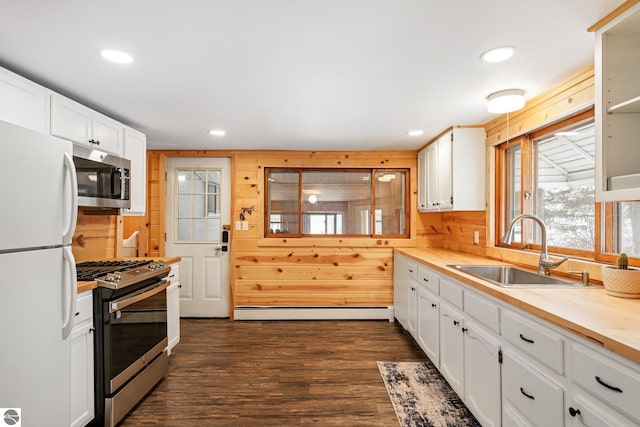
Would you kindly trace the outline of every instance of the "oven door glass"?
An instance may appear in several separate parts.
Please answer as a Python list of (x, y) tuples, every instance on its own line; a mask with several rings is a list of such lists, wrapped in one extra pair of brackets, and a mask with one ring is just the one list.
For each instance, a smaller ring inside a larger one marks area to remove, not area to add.
[[(111, 388), (117, 388), (140, 370), (136, 367), (133, 372), (124, 373), (131, 367), (138, 366), (143, 367), (164, 349), (159, 348), (155, 354), (147, 354), (153, 349), (167, 339), (167, 311), (166, 284), (164, 284), (163, 290), (148, 297), (132, 303), (130, 301), (146, 292), (141, 292), (131, 297), (123, 297), (117, 301), (123, 308), (115, 310), (109, 310), (109, 325), (105, 330), (105, 372), (107, 385), (120, 375)], [(114, 303), (108, 303), (112, 308)], [(152, 289), (149, 293), (156, 291)]]

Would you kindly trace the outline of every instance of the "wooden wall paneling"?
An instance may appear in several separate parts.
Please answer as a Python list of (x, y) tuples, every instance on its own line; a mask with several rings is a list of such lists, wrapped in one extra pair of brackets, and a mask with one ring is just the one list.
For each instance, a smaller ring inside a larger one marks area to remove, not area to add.
[(110, 259), (116, 257), (116, 249), (118, 237), (118, 222), (120, 217), (113, 215), (102, 215), (88, 214), (80, 210), (78, 216), (76, 227), (72, 243), (72, 251), (77, 262), (93, 260)]
[(415, 217), (415, 226), (414, 226), (416, 237), (417, 247), (429, 247), (436, 248), (443, 247), (443, 212), (424, 213), (420, 213), (414, 210), (412, 216)]
[[(444, 234), (443, 239), (443, 248), (481, 256), (485, 256), (486, 244), (486, 211), (452, 211), (443, 213)], [(473, 235), (477, 230), (479, 237), (478, 245), (473, 242)]]

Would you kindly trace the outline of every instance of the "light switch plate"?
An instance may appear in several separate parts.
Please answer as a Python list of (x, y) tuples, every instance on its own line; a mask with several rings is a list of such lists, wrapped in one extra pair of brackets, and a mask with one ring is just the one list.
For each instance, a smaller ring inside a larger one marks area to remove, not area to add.
[(236, 221), (235, 224), (235, 230), (241, 230), (242, 224), (242, 222), (240, 221)]
[(242, 221), (242, 230), (244, 231), (248, 231), (249, 229), (248, 221)]
[(478, 230), (474, 230), (473, 235), (473, 242), (474, 244), (478, 244), (479, 242), (479, 232)]

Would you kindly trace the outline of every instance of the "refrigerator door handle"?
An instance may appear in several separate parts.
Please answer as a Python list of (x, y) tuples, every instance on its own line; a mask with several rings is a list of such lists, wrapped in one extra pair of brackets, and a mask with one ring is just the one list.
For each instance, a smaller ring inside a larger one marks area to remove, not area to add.
[[(67, 339), (71, 334), (72, 329), (74, 325), (77, 295), (76, 270), (75, 258), (72, 253), (70, 246), (63, 246), (63, 255), (64, 261), (69, 270), (69, 275), (68, 280), (65, 280), (63, 284), (63, 295), (68, 295), (69, 299), (66, 305), (68, 308), (67, 317), (63, 323), (62, 328), (62, 333), (63, 339)], [(65, 292), (64, 287), (68, 286), (68, 292)]]
[(64, 165), (70, 179), (70, 183), (71, 197), (69, 211), (69, 221), (63, 235), (63, 245), (71, 244), (76, 225), (78, 209), (78, 188), (76, 170), (71, 155), (68, 153), (64, 153)]

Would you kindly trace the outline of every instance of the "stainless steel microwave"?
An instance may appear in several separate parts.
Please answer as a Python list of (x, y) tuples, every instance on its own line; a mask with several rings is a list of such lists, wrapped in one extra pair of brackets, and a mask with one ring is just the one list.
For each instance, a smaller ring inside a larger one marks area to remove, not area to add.
[(130, 208), (130, 182), (131, 164), (130, 160), (126, 159), (92, 148), (74, 144), (73, 149), (73, 159), (75, 164), (78, 186), (78, 205), (82, 207), (99, 208)]

